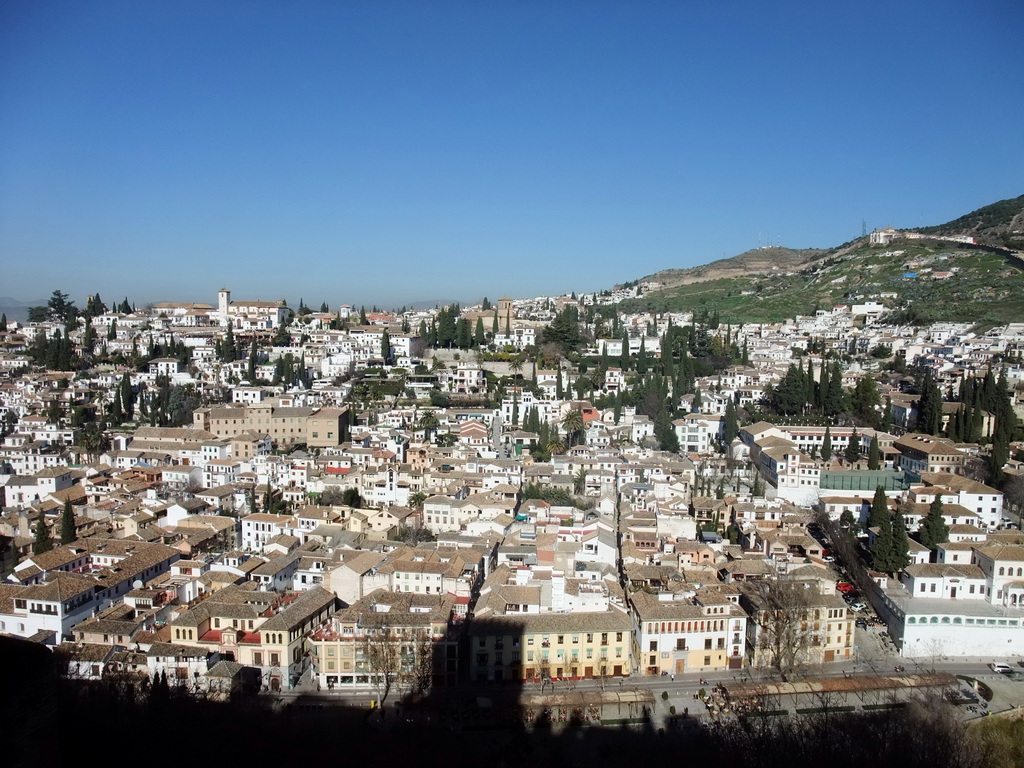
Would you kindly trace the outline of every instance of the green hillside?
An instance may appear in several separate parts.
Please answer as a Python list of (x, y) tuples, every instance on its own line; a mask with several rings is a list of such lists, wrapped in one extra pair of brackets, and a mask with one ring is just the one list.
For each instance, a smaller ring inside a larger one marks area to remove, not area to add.
[(1024, 195), (1016, 198), (1004, 200), (985, 206), (945, 224), (917, 229), (920, 233), (942, 235), (967, 234), (973, 235), (981, 242), (992, 245), (1003, 245), (1016, 248), (1021, 247), (1024, 234)]
[[(620, 304), (622, 311), (682, 311), (717, 310), (723, 322), (773, 322), (831, 307), (839, 303), (855, 303), (875, 299), (901, 314), (903, 321), (925, 322), (943, 320), (992, 324), (1024, 319), (1024, 271), (1000, 255), (973, 248), (962, 248), (931, 241), (915, 241), (885, 246), (871, 246), (862, 243), (843, 247), (797, 270), (767, 277), (753, 276), (720, 279), (671, 287)], [(952, 272), (946, 279), (935, 279), (935, 273)], [(881, 298), (885, 294), (896, 294), (895, 298)], [(912, 271), (917, 277), (903, 277)]]

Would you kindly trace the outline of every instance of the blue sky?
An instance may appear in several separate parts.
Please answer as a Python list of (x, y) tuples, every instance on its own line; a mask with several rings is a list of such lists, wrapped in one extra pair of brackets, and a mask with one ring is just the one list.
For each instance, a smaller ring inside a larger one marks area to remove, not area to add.
[(383, 305), (598, 290), (666, 268), (693, 266), (771, 241), (791, 247), (831, 247), (860, 235), (862, 219), (870, 226), (939, 224), (983, 205), (1024, 193), (1024, 80), (1020, 56), (1024, 4), (1007, 0), (903, 2), (528, 2), (387, 2), (69, 2), (13, 0), (0, 8), (0, 294), (33, 301), (59, 287), (79, 300), (96, 290), (109, 299), (214, 301), (217, 288), (229, 286), (237, 298)]

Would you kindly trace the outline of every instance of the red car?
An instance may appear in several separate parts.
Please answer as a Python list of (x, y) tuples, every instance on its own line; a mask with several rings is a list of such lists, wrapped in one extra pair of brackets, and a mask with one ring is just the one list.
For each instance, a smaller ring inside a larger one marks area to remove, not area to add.
[(853, 593), (857, 591), (855, 587), (851, 584), (847, 582), (840, 582), (836, 587), (837, 590), (845, 594)]

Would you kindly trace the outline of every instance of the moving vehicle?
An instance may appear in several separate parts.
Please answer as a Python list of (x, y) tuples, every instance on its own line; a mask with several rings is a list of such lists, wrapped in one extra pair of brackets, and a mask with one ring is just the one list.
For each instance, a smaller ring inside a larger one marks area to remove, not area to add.
[(993, 662), (988, 665), (992, 671), (1001, 674), (1009, 674), (1012, 670), (1008, 664), (996, 662)]

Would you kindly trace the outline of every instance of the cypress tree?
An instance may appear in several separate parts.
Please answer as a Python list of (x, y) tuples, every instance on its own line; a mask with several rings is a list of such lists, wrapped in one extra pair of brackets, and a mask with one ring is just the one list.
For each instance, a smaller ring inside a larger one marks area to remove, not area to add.
[(738, 435), (739, 428), (735, 405), (731, 397), (727, 402), (723, 430), (723, 442), (726, 449)]
[(251, 345), (248, 362), (247, 371), (247, 378), (250, 383), (254, 384), (256, 380), (256, 368), (258, 353), (258, 348), (256, 338), (254, 337)]
[(943, 518), (943, 505), (940, 496), (936, 492), (936, 497), (930, 505), (928, 514), (921, 522), (918, 531), (918, 539), (921, 544), (933, 550), (939, 544), (948, 540), (949, 529)]
[(805, 376), (806, 388), (805, 401), (809, 409), (813, 408), (816, 401), (816, 383), (814, 375), (814, 371), (813, 360), (808, 360), (808, 367)]
[(880, 452), (877, 435), (872, 435), (872, 436), (869, 448), (868, 461), (868, 470), (876, 470), (880, 468)]
[(879, 526), (879, 531), (876, 537), (874, 547), (872, 551), (872, 566), (875, 570), (891, 574), (894, 570), (894, 540), (892, 523), (887, 512), (884, 520)]
[(35, 539), (32, 545), (32, 553), (38, 555), (50, 551), (53, 547), (53, 540), (52, 535), (42, 513), (40, 513), (34, 528), (34, 533)]
[[(830, 426), (826, 425), (826, 429), (824, 435), (821, 450), (821, 457), (823, 462), (827, 462), (831, 460), (832, 454), (832, 443), (831, 439)], [(824, 368), (822, 372), (824, 375)]]
[(120, 393), (122, 412), (127, 420), (131, 420), (134, 415), (134, 398), (131, 384), (128, 372), (125, 370), (120, 385)]
[(842, 387), (842, 374), (838, 362), (833, 364), (828, 383), (828, 390), (825, 396), (824, 403), (825, 414), (831, 417), (835, 416), (842, 412), (844, 408), (844, 393)]
[(76, 540), (75, 527), (75, 518), (73, 509), (70, 500), (66, 500), (63, 508), (61, 520), (61, 531), (60, 542), (62, 545), (70, 543)]
[(641, 338), (640, 346), (637, 357), (636, 370), (638, 374), (643, 375), (647, 373), (648, 367), (648, 361), (645, 346), (645, 339)]
[(889, 515), (887, 498), (883, 486), (877, 486), (874, 495), (870, 509), (867, 525), (869, 527), (880, 527), (889, 520)]
[(910, 542), (905, 520), (900, 510), (897, 511), (892, 528), (892, 572), (897, 572), (901, 571), (909, 565), (910, 561), (909, 550)]
[(660, 446), (660, 450), (676, 453), (680, 450), (678, 437), (667, 410), (662, 409), (659, 413), (655, 420), (654, 430)]
[(893, 425), (893, 415), (891, 398), (887, 398), (885, 407), (879, 427), (880, 430), (887, 433), (892, 431)]
[(854, 463), (859, 460), (861, 454), (860, 447), (860, 442), (859, 435), (855, 427), (850, 437), (844, 453), (844, 457), (847, 463)]

